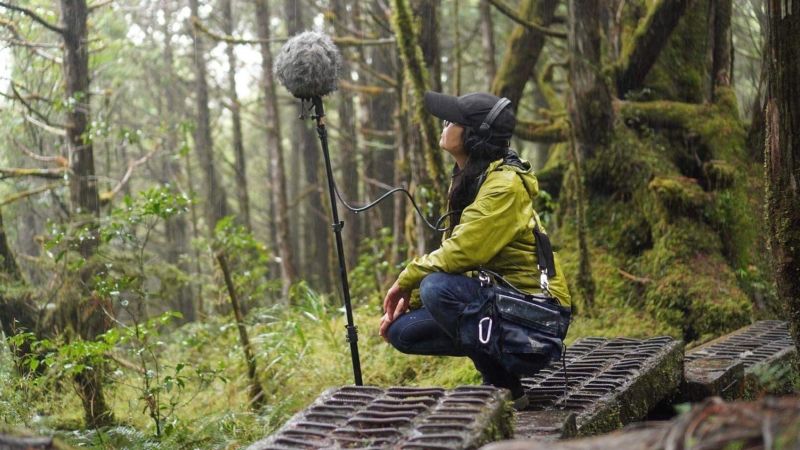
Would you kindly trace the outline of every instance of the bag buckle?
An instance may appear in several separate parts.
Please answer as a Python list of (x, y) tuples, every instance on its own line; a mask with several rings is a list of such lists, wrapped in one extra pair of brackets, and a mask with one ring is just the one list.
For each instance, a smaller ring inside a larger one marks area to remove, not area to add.
[(491, 279), (489, 275), (489, 274), (482, 270), (479, 270), (478, 273), (478, 277), (477, 277), (480, 282), (481, 287), (485, 287), (491, 285)]
[[(492, 322), (492, 318), (487, 316), (483, 318), (479, 321), (478, 328), (478, 339), (481, 344), (487, 344), (491, 336)], [(486, 329), (486, 334), (484, 337), (484, 325), (488, 320), (488, 326)]]
[(540, 288), (541, 286), (543, 292), (546, 296), (550, 296), (549, 287), (549, 282), (548, 277), (546, 273), (547, 272), (543, 270), (541, 273), (540, 278)]

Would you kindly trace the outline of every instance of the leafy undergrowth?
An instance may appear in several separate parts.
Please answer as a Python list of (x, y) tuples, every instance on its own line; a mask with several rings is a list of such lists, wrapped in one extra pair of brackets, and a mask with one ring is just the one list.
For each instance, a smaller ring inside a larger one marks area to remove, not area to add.
[[(161, 393), (165, 425), (161, 437), (157, 440), (153, 422), (146, 412), (146, 402), (141, 399), (143, 377), (133, 369), (114, 364), (109, 368), (108, 400), (112, 405), (118, 426), (97, 431), (82, 429), (82, 407), (69, 379), (21, 378), (14, 369), (12, 358), (5, 341), (0, 356), (0, 377), (7, 381), (0, 385), (0, 425), (7, 430), (22, 429), (42, 435), (56, 434), (75, 446), (107, 449), (138, 448), (168, 449), (183, 448), (238, 448), (268, 435), (282, 425), (291, 415), (305, 407), (324, 390), (353, 382), (349, 347), (345, 340), (344, 316), (337, 297), (322, 296), (301, 286), (296, 288), (294, 306), (279, 305), (252, 310), (247, 317), (248, 329), (257, 353), (258, 374), (268, 399), (264, 408), (253, 412), (248, 406), (246, 370), (236, 328), (229, 317), (215, 316), (160, 334), (157, 347), (163, 371), (180, 363), (182, 376)], [(384, 342), (377, 333), (379, 308), (377, 294), (370, 302), (357, 308), (355, 315), (360, 334), (359, 346), (365, 385), (452, 386), (479, 383), (479, 376), (467, 358), (426, 357), (401, 354)], [(568, 342), (583, 336), (644, 336), (659, 334), (643, 316), (631, 309), (609, 305), (592, 317), (578, 316), (572, 325)]]

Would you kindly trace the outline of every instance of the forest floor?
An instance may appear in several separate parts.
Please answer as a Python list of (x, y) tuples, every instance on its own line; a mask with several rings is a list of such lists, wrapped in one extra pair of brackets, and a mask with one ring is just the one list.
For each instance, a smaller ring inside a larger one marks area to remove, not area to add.
[[(248, 407), (248, 381), (237, 330), (232, 321), (225, 316), (212, 316), (155, 336), (160, 371), (147, 377), (130, 366), (115, 364), (111, 367), (106, 392), (119, 426), (97, 431), (83, 429), (81, 403), (70, 383), (60, 379), (19, 377), (6, 343), (0, 347), (0, 379), (8, 380), (0, 385), (0, 426), (8, 431), (25, 430), (41, 435), (57, 435), (74, 445), (95, 448), (236, 448), (271, 434), (296, 412), (305, 407), (326, 388), (353, 383), (349, 347), (345, 341), (344, 316), (336, 298), (307, 291), (294, 307), (276, 306), (251, 310), (246, 319), (256, 352), (258, 375), (267, 397), (266, 405), (257, 412)], [(399, 353), (383, 341), (377, 333), (380, 300), (377, 296), (356, 308), (355, 318), (360, 334), (359, 346), (365, 385), (450, 386), (478, 384), (481, 379), (467, 358), (411, 356)], [(605, 305), (593, 316), (578, 314), (571, 327), (567, 344), (586, 336), (618, 337), (643, 337), (669, 334), (669, 329), (657, 325), (646, 313), (621, 305)], [(160, 437), (156, 436), (156, 421), (147, 406), (149, 400), (158, 402), (161, 412), (159, 419)], [(135, 360), (135, 349), (131, 348), (120, 360)], [(148, 392), (157, 392), (157, 398), (148, 400)]]

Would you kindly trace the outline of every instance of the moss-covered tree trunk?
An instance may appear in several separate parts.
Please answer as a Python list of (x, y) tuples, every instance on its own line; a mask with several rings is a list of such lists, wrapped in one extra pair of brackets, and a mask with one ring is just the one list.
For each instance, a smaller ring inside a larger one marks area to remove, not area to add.
[[(556, 240), (564, 245), (564, 257), (573, 293), (580, 298), (586, 296), (581, 267), (588, 246), (596, 287), (596, 307), (612, 306), (629, 308), (640, 323), (645, 322), (691, 341), (720, 333), (748, 322), (752, 309), (742, 278), (763, 276), (752, 270), (752, 243), (756, 238), (752, 210), (755, 203), (746, 190), (754, 169), (745, 161), (745, 129), (738, 116), (735, 95), (725, 83), (723, 55), (716, 70), (711, 62), (720, 36), (708, 30), (709, 14), (724, 14), (725, 7), (712, 11), (709, 0), (689, 2), (655, 2), (647, 9), (644, 2), (626, 3), (619, 14), (608, 14), (606, 2), (570, 2), (570, 112), (583, 163), (586, 191), (586, 229), (590, 245), (579, 246), (581, 226), (565, 220)], [(574, 193), (573, 176), (566, 176), (560, 194), (561, 210), (572, 213)], [(548, 166), (559, 166), (558, 160), (566, 161), (568, 153), (562, 143), (554, 148)], [(612, 29), (621, 30), (620, 43), (608, 42)], [(714, 20), (722, 24), (720, 34), (725, 35), (725, 16)], [(714, 103), (701, 103), (711, 98), (710, 87), (715, 87)], [(606, 22), (609, 17), (622, 19), (621, 25)], [(610, 50), (621, 47), (619, 60)], [(716, 51), (725, 55), (731, 46)], [(678, 10), (663, 10), (671, 4)]]
[[(440, 128), (434, 117), (424, 110), (424, 93), (429, 89), (441, 90), (439, 76), (431, 77), (428, 67), (436, 74), (438, 65), (434, 62), (426, 63), (426, 58), (435, 61), (429, 53), (438, 53), (438, 46), (431, 46), (431, 41), (439, 40), (429, 28), (435, 27), (438, 18), (425, 15), (425, 21), (418, 24), (407, 0), (392, 0), (392, 25), (409, 89), (407, 111), (412, 117), (409, 136), (411, 151), (408, 155), (413, 180), (411, 192), (415, 194), (418, 203), (432, 206), (424, 209), (431, 216), (441, 214), (448, 181), (446, 174), (442, 152), (438, 144)], [(414, 224), (405, 231), (406, 238), (411, 240), (409, 248), (412, 252), (423, 253), (435, 247), (438, 242), (438, 236), (423, 227), (420, 221), (406, 220), (407, 225)], [(417, 8), (433, 14), (437, 13), (436, 2), (432, 0), (422, 0)], [(425, 57), (421, 43), (426, 43), (429, 56)], [(420, 36), (427, 36), (425, 40)]]
[(766, 101), (766, 132), (765, 163), (767, 182), (767, 220), (769, 227), (769, 240), (779, 296), (786, 304), (796, 344), (800, 349), (800, 2), (787, 2), (779, 0), (768, 0), (768, 34), (766, 60), (768, 67), (768, 91)]
[(21, 274), (14, 255), (8, 241), (7, 234), (4, 227), (2, 214), (2, 210), (0, 207), (0, 280), (6, 280), (21, 281)]
[[(516, 25), (508, 37), (506, 44), (506, 51), (492, 83), (491, 91), (496, 95), (508, 98), (512, 101), (512, 107), (516, 110), (519, 105), (525, 85), (528, 81), (534, 77), (534, 70), (547, 38), (542, 32), (520, 25)], [(527, 20), (546, 26), (551, 25), (555, 16), (555, 10), (560, 2), (556, 0), (523, 0), (519, 5), (518, 15)]]

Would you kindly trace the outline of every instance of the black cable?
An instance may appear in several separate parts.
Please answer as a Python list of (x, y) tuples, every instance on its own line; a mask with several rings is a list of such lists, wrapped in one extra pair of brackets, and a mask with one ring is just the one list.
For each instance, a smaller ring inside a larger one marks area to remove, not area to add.
[(411, 202), (414, 208), (426, 226), (435, 231), (440, 232), (444, 232), (449, 230), (453, 227), (440, 228), (441, 224), (447, 217), (462, 212), (460, 211), (450, 211), (439, 217), (434, 224), (430, 223), (416, 203), (410, 192), (404, 188), (400, 187), (394, 188), (386, 192), (373, 201), (359, 207), (350, 205), (342, 196), (334, 179), (333, 185), (335, 193), (340, 202), (349, 210), (356, 214), (371, 209), (390, 196), (398, 192), (404, 193)]
[[(381, 201), (398, 192), (404, 193), (411, 202), (418, 215), (423, 221), (425, 225), (434, 231), (439, 232), (445, 232), (453, 228), (452, 226), (444, 228), (440, 228), (442, 222), (449, 216), (460, 213), (462, 210), (454, 211), (450, 211), (440, 216), (434, 224), (430, 223), (416, 203), (410, 192), (404, 188), (399, 187), (391, 189), (383, 194), (375, 200), (359, 207), (350, 205), (343, 197), (339, 191), (335, 179), (331, 177), (332, 182), (336, 196), (345, 208), (357, 214), (370, 209), (378, 205)], [(314, 106), (310, 100), (308, 110), (305, 109), (306, 99), (301, 99), (300, 108), (300, 118), (304, 119)]]

